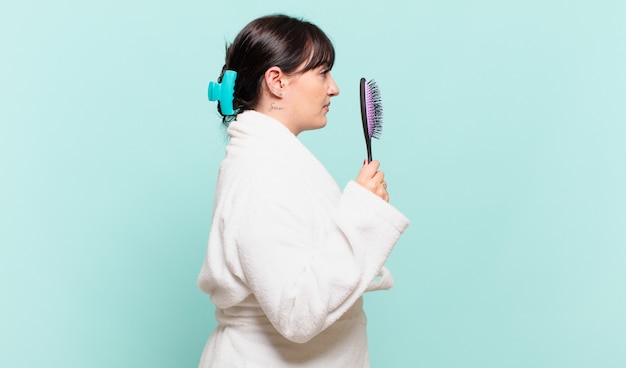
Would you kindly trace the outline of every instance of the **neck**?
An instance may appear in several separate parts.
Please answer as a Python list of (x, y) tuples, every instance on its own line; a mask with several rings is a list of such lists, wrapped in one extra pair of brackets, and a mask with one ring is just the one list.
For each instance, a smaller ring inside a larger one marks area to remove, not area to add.
[(290, 121), (288, 111), (284, 102), (284, 100), (276, 98), (264, 98), (266, 99), (261, 99), (257, 105), (254, 109), (256, 111), (264, 114), (271, 117), (280, 122), (288, 128), (293, 134), (297, 136), (301, 131), (297, 129)]

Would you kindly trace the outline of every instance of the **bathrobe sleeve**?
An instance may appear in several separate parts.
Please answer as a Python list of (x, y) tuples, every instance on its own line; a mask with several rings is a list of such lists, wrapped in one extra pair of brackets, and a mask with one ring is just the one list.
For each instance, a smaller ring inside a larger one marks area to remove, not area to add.
[(408, 225), (408, 220), (392, 206), (354, 182), (349, 183), (336, 201), (326, 201), (308, 185), (296, 185), (302, 177), (283, 169), (284, 174), (257, 171), (258, 178), (251, 178), (252, 187), (240, 203), (247, 203), (239, 212), (244, 214), (236, 232), (236, 240), (239, 264), (244, 279), (272, 324), (284, 336), (290, 340), (302, 343), (311, 339), (339, 318), (361, 297), (380, 270), (399, 237)]

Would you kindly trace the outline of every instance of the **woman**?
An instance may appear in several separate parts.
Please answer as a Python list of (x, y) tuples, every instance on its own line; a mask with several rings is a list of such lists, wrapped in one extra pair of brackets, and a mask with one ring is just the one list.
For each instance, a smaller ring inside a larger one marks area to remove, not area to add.
[[(200, 289), (209, 294), (216, 307), (217, 328), (208, 340), (199, 367), (369, 367), (365, 317), (362, 307), (363, 292), (390, 288), (393, 282), (390, 273), (383, 265), (399, 237), (408, 225), (408, 220), (388, 203), (387, 185), (376, 161), (363, 165), (355, 181), (348, 182), (343, 192), (317, 159), (296, 138), (300, 132), (324, 127), (331, 98), (340, 93), (330, 74), (335, 55), (332, 44), (324, 33), (313, 24), (282, 15), (258, 18), (246, 26), (227, 49), (226, 62), (220, 80), (225, 84), (224, 72), (236, 73), (232, 97), (233, 115), (224, 115), (230, 140), (219, 173), (207, 255), (198, 279)], [(218, 111), (231, 110), (230, 101), (220, 100)]]

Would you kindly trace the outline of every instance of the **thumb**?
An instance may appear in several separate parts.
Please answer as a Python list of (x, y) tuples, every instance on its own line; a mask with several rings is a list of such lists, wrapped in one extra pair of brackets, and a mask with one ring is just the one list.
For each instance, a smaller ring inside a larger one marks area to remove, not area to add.
[(372, 161), (364, 164), (364, 165), (361, 169), (357, 177), (357, 181), (362, 180), (366, 180), (372, 178), (376, 173), (377, 172), (380, 165), (379, 161), (375, 160)]

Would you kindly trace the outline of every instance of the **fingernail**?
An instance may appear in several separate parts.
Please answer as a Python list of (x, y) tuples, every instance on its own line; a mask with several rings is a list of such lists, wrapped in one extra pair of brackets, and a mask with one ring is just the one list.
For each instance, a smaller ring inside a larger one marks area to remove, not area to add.
[(367, 163), (367, 159), (364, 159), (363, 164), (364, 167)]

